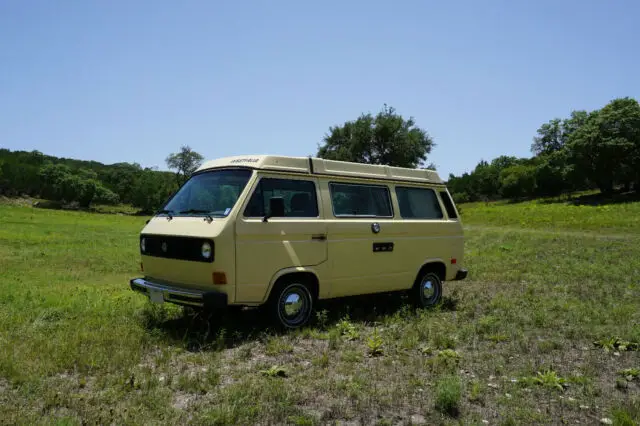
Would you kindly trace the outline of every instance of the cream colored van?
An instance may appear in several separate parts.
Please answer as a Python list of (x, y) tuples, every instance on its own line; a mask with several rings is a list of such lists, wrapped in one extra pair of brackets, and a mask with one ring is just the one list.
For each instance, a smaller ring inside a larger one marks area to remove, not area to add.
[(213, 310), (236, 306), (265, 306), (281, 326), (296, 329), (309, 321), (316, 300), (382, 292), (407, 291), (416, 305), (427, 308), (441, 301), (443, 281), (464, 279), (468, 273), (463, 267), (463, 231), (457, 210), (443, 182), (435, 171), (411, 169), (306, 158), (271, 156), (247, 156), (218, 159), (204, 163), (140, 232), (140, 249), (144, 276), (130, 281), (131, 289), (145, 294), (154, 303), (167, 302)]

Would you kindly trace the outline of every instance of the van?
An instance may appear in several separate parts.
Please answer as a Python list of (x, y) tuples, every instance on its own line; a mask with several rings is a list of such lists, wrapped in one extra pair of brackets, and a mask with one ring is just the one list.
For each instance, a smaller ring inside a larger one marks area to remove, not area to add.
[(323, 159), (262, 155), (223, 158), (204, 163), (147, 223), (139, 237), (143, 276), (130, 281), (131, 289), (144, 294), (154, 303), (166, 302), (221, 312), (234, 307), (263, 306), (282, 327), (297, 328), (308, 323), (317, 300), (375, 293), (406, 292), (418, 307), (431, 307), (441, 302), (443, 281), (464, 279), (468, 272), (463, 267), (463, 230), (457, 209), (444, 183), (435, 171), (335, 161)]

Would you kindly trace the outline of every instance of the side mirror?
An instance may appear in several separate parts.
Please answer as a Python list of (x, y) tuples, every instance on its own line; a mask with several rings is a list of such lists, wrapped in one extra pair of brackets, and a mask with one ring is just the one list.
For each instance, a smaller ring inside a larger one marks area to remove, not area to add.
[(269, 201), (269, 211), (262, 221), (266, 222), (271, 217), (285, 217), (285, 208), (284, 199), (281, 197), (271, 197)]

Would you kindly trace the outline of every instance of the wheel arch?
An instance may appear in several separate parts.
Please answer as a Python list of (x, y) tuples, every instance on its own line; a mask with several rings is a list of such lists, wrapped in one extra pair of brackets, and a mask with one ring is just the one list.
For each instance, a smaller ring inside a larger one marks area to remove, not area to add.
[(429, 272), (435, 272), (443, 283), (446, 279), (447, 270), (445, 262), (441, 259), (437, 258), (435, 259), (429, 259), (425, 261), (417, 273), (415, 278), (416, 282), (420, 277)]
[(287, 282), (294, 280), (299, 280), (301, 284), (308, 286), (315, 301), (319, 299), (319, 280), (316, 272), (312, 269), (300, 267), (295, 267), (293, 268), (288, 268), (278, 271), (271, 280), (268, 289), (262, 302), (265, 303), (269, 300), (275, 289)]

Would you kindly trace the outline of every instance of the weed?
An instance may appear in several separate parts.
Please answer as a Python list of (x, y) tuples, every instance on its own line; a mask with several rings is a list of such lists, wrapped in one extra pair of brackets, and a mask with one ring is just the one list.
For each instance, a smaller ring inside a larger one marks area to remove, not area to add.
[(621, 391), (626, 391), (629, 387), (628, 381), (624, 378), (617, 378), (615, 384), (616, 389), (620, 390)]
[(618, 374), (624, 377), (627, 381), (631, 381), (635, 379), (640, 379), (640, 368), (627, 368), (629, 369), (619, 370)]
[(327, 352), (324, 352), (323, 354), (313, 360), (313, 364), (321, 368), (325, 368), (326, 369), (329, 365), (329, 357)]
[(432, 355), (434, 351), (433, 348), (428, 345), (423, 345), (419, 348), (419, 352), (423, 355), (430, 356)]
[[(186, 373), (179, 376), (178, 377), (175, 383), (176, 389), (188, 393), (199, 393), (203, 394), (215, 387), (219, 383), (220, 377), (219, 373), (214, 369), (209, 369), (205, 372), (201, 373)], [(142, 386), (138, 381), (135, 387), (138, 388)]]
[(368, 349), (371, 356), (379, 356), (383, 354), (383, 347), (384, 343), (382, 338), (378, 333), (377, 329), (374, 329), (372, 336), (370, 336), (367, 342)]
[(350, 322), (346, 317), (337, 323), (336, 327), (341, 335), (348, 341), (353, 341), (359, 339), (360, 336), (358, 331), (354, 324)]
[(334, 329), (329, 332), (329, 336), (328, 345), (329, 349), (334, 351), (338, 349), (340, 342), (340, 330), (336, 329)]
[(216, 336), (215, 342), (214, 346), (216, 350), (223, 350), (226, 346), (226, 329), (224, 328), (220, 328)]
[(623, 352), (624, 351), (636, 351), (640, 350), (640, 343), (627, 341), (619, 338), (620, 337), (612, 337), (603, 339), (593, 342), (595, 346), (603, 348), (606, 352), (617, 351)]
[(275, 365), (265, 370), (261, 370), (260, 372), (263, 376), (270, 377), (287, 377), (287, 373), (285, 369), (284, 368), (280, 366)]
[(361, 361), (363, 357), (362, 353), (358, 351), (354, 350), (346, 350), (342, 352), (341, 353), (340, 359), (342, 362), (351, 363), (356, 363)]
[(509, 341), (509, 336), (505, 334), (494, 334), (492, 335), (487, 336), (487, 337), (488, 340), (495, 343), (500, 343)]
[(555, 371), (547, 370), (543, 372), (537, 372), (536, 376), (530, 377), (524, 377), (519, 380), (520, 383), (526, 386), (529, 385), (536, 385), (543, 386), (544, 388), (562, 391), (565, 389), (567, 381), (563, 378), (559, 376)]
[(479, 380), (475, 380), (471, 382), (469, 394), (469, 401), (471, 402), (483, 404), (484, 402), (484, 396), (485, 390)]
[(312, 417), (310, 417), (302, 415), (293, 415), (288, 418), (289, 422), (294, 425), (299, 426), (312, 426), (316, 424), (316, 420)]
[(277, 336), (270, 336), (267, 340), (265, 350), (267, 354), (273, 356), (293, 352), (293, 345), (286, 341), (285, 338)]
[(460, 413), (460, 407), (462, 392), (462, 386), (460, 378), (457, 376), (447, 376), (439, 379), (435, 386), (435, 408), (439, 411), (452, 417), (457, 417)]
[(318, 327), (322, 330), (326, 330), (327, 329), (328, 319), (328, 311), (325, 309), (316, 312), (316, 319), (318, 323)]
[(612, 420), (614, 425), (625, 426), (637, 426), (640, 422), (640, 399), (635, 399), (629, 400), (624, 403), (617, 406), (613, 409), (611, 413)]
[(237, 350), (237, 356), (238, 360), (243, 361), (245, 361), (251, 358), (252, 354), (252, 349), (250, 345), (244, 345)]

